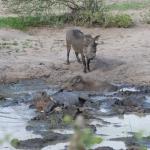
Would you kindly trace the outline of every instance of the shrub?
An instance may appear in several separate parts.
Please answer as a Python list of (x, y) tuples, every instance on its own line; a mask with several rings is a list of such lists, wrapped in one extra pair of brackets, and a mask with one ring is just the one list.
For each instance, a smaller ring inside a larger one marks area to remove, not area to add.
[(5, 5), (7, 6), (9, 10), (17, 14), (23, 15), (23, 16), (27, 15), (28, 16), (32, 14), (34, 16), (42, 16), (54, 14), (58, 14), (60, 12), (74, 12), (74, 13), (81, 10), (91, 10), (92, 12), (96, 12), (100, 10), (103, 5), (103, 1), (105, 0), (41, 0), (43, 1), (39, 0), (2, 0)]
[(108, 5), (108, 9), (111, 10), (120, 10), (121, 11), (132, 10), (137, 9), (135, 10), (139, 9), (148, 8), (150, 5), (148, 0), (142, 0), (144, 1), (139, 2), (141, 1), (137, 2), (139, 1), (135, 2), (137, 1), (126, 1), (122, 2), (120, 1), (119, 3), (115, 3)]
[(60, 15), (42, 16), (38, 16), (32, 17), (34, 16), (22, 17), (7, 17), (5, 18), (1, 17), (0, 20), (0, 27), (9, 27), (17, 29), (25, 30), (28, 27), (51, 26), (50, 27), (58, 26), (62, 26), (67, 23), (83, 26), (90, 26), (97, 25), (107, 27), (120, 27), (127, 28), (133, 25), (133, 23), (132, 18), (128, 15), (125, 14), (121, 15), (116, 15), (108, 14), (101, 12), (96, 12), (92, 13), (91, 11), (80, 11), (73, 15), (72, 14), (66, 15), (67, 14)]
[(97, 136), (92, 132), (90, 128), (86, 128), (86, 126), (85, 121), (83, 116), (77, 116), (76, 120), (73, 120), (72, 117), (67, 115), (67, 116), (64, 117), (64, 122), (68, 124), (68, 123), (72, 125), (74, 128), (74, 134), (73, 134), (69, 145), (68, 150), (85, 150), (90, 149), (93, 145), (98, 144), (99, 144), (103, 141), (101, 137)]
[(92, 13), (91, 11), (80, 11), (82, 12), (78, 12), (74, 17), (73, 22), (75, 25), (86, 26), (98, 25), (102, 25), (104, 21), (104, 17), (103, 14), (102, 14), (99, 12)]
[(10, 145), (16, 148), (20, 143), (18, 139), (12, 139), (10, 144), (12, 144)]
[(125, 28), (127, 28), (132, 26), (133, 25), (133, 21), (130, 15), (126, 14), (120, 14), (122, 15), (118, 14), (120, 15), (116, 14), (118, 15), (107, 14), (105, 17), (105, 21), (104, 26), (107, 27), (117, 27), (122, 28), (120, 27)]
[[(107, 27), (122, 27), (126, 28), (132, 26), (133, 22), (131, 16), (130, 16), (126, 14), (113, 15), (109, 13), (111, 12), (107, 12), (107, 8), (105, 5), (104, 0), (83, 0), (79, 2), (80, 1), (70, 0), (65, 0), (66, 2), (65, 4), (63, 0), (58, 1), (58, 0), (51, 1), (43, 0), (45, 1), (37, 0), (31, 0), (31, 4), (27, 1), (13, 0), (7, 0), (8, 4), (8, 8), (14, 10), (14, 9), (22, 15), (19, 17), (14, 17), (0, 18), (0, 27), (10, 27), (18, 29), (25, 29), (28, 27), (35, 27), (48, 25), (49, 26), (61, 26), (67, 23), (75, 25), (84, 26), (90, 26), (97, 25)], [(66, 7), (71, 10), (66, 13), (61, 13), (55, 14), (50, 11), (54, 10), (56, 11), (58, 10), (53, 7), (59, 4), (61, 7)], [(33, 9), (36, 4), (37, 2), (37, 6)], [(74, 3), (71, 5), (70, 1)], [(12, 7), (10, 7), (10, 4), (12, 4)], [(52, 4), (52, 7), (51, 5), (47, 4)], [(45, 10), (49, 9), (49, 11)], [(40, 7), (41, 9), (38, 8)], [(34, 14), (33, 12), (34, 9)], [(31, 14), (32, 11), (32, 16)]]
[(143, 21), (148, 24), (150, 24), (150, 9), (144, 16), (144, 17)]
[[(34, 26), (39, 23), (41, 25), (56, 25), (61, 25), (65, 23), (72, 23), (76, 25), (85, 25), (89, 26), (95, 24), (99, 24), (99, 25), (103, 24), (105, 8), (106, 8), (104, 2), (105, 0), (54, 0), (42, 0), (44, 1), (38, 0), (25, 0), (27, 1), (19, 0), (7, 0), (3, 3), (7, 6), (8, 10), (13, 12), (19, 15), (20, 16), (25, 18), (23, 21), (23, 25), (28, 26), (29, 23), (31, 25), (29, 26)], [(20, 21), (22, 22), (22, 20), (17, 20), (16, 22), (15, 20), (15, 24), (18, 23), (20, 24)], [(66, 10), (64, 11), (62, 13), (62, 10)], [(18, 28), (18, 25), (14, 25), (17, 26)]]

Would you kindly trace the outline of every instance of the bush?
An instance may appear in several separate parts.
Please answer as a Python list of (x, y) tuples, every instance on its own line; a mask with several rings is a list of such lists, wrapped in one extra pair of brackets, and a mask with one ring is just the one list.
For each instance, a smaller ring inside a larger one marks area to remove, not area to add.
[[(104, 15), (105, 9), (104, 0), (80, 0), (82, 1), (76, 0), (42, 0), (44, 1), (38, 0), (29, 0), (24, 1), (16, 0), (7, 0), (3, 3), (7, 6), (8, 10), (13, 12), (19, 15), (20, 16), (19, 18), (15, 17), (15, 18), (11, 17), (5, 18), (0, 18), (0, 27), (10, 27), (20, 29), (25, 29), (26, 27), (33, 26), (39, 26), (43, 25), (56, 26), (64, 25), (66, 23), (70, 23), (76, 25), (86, 26), (90, 26), (95, 24), (102, 25), (104, 21)], [(59, 13), (63, 10), (68, 10), (67, 12)]]
[(93, 13), (90, 11), (82, 11), (80, 12), (79, 12), (75, 15), (73, 20), (73, 24), (82, 26), (86, 26), (99, 25), (103, 25), (104, 19), (104, 17), (102, 13), (98, 12)]
[(105, 19), (104, 18), (106, 11), (106, 7), (104, 2), (106, 1), (103, 0), (85, 0), (84, 9), (79, 10), (74, 13), (73, 16), (72, 20), (74, 25), (86, 26), (99, 25), (103, 25)]
[(5, 5), (6, 7), (7, 5), (8, 10), (20, 15), (25, 16), (25, 15), (28, 16), (32, 14), (32, 16), (42, 16), (56, 14), (60, 14), (61, 12), (66, 13), (72, 12), (73, 13), (77, 12), (81, 10), (89, 10), (93, 12), (96, 12), (100, 10), (103, 5), (103, 1), (106, 1), (104, 0), (2, 0)]
[[(7, 0), (8, 4), (4, 3), (9, 6), (7, 7), (11, 10), (14, 10), (19, 13), (19, 17), (14, 17), (0, 18), (0, 27), (10, 27), (18, 29), (25, 29), (28, 27), (35, 27), (48, 25), (49, 26), (62, 26), (67, 23), (75, 25), (84, 26), (90, 26), (97, 25), (107, 27), (122, 27), (126, 28), (132, 26), (133, 24), (132, 18), (128, 15), (127, 14), (115, 15), (110, 14), (110, 12), (107, 12), (107, 8), (104, 3), (104, 0), (83, 0), (79, 1), (71, 0), (65, 0), (65, 4), (63, 0), (53, 0), (55, 1), (49, 0), (50, 1), (45, 0), (41, 1), (42, 0), (31, 0), (30, 4), (29, 0), (25, 1), (15, 0)], [(55, 6), (59, 4), (59, 8), (61, 9), (65, 7), (71, 10), (66, 13), (51, 13), (54, 11), (58, 11), (57, 7)], [(12, 7), (10, 7), (10, 4), (12, 4)], [(50, 11), (45, 11), (48, 9)], [(69, 2), (73, 2), (73, 4), (71, 3)]]
[(111, 10), (118, 10), (122, 11), (131, 10), (135, 10), (139, 9), (148, 8), (150, 5), (149, 6), (149, 1), (147, 0), (143, 0), (143, 2), (141, 1), (142, 2), (138, 1), (140, 2), (132, 1), (126, 1), (122, 2), (120, 1), (119, 3), (115, 3), (108, 5), (108, 9)]
[(127, 28), (132, 26), (133, 25), (133, 21), (130, 15), (126, 14), (121, 14), (113, 15), (109, 13), (111, 12), (106, 13), (107, 8), (104, 6), (105, 7), (101, 7), (101, 9), (99, 11), (93, 12), (90, 10), (79, 11), (74, 15), (72, 20), (75, 25), (86, 26), (90, 26), (97, 25), (107, 27), (120, 27)]
[(133, 21), (130, 15), (126, 14), (120, 14), (122, 15), (118, 14), (120, 15), (116, 14), (118, 15), (107, 14), (105, 17), (105, 21), (104, 26), (107, 27), (117, 27), (122, 28), (120, 27), (125, 28), (127, 28), (132, 26), (133, 25)]
[(31, 16), (25, 17), (9, 17), (5, 18), (1, 17), (0, 20), (0, 27), (10, 27), (12, 28), (24, 30), (29, 27), (49, 26), (52, 27), (58, 26), (62, 26), (67, 23), (75, 25), (86, 26), (90, 26), (97, 25), (107, 27), (120, 27), (127, 28), (133, 25), (133, 23), (132, 19), (129, 15), (123, 14), (125, 15), (117, 15), (107, 14), (99, 12), (95, 12), (93, 13), (90, 11), (81, 11), (73, 15), (69, 14), (69, 15), (64, 14), (62, 15), (56, 15), (35, 17)]
[(144, 17), (143, 21), (148, 24), (150, 24), (150, 9), (144, 16)]
[(16, 148), (20, 143), (18, 139), (12, 139), (10, 144), (12, 144), (10, 145)]
[(74, 134), (73, 134), (71, 139), (70, 142), (68, 149), (69, 150), (85, 150), (90, 149), (93, 145), (98, 144), (99, 144), (103, 141), (101, 137), (95, 135), (90, 128), (86, 128), (85, 120), (83, 116), (77, 116), (76, 120), (73, 120), (72, 117), (67, 115), (67, 116), (64, 117), (64, 122), (69, 123), (74, 127)]

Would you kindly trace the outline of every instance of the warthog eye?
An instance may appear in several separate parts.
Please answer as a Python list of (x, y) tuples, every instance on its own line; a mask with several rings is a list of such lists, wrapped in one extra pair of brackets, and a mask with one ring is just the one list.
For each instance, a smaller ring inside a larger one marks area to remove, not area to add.
[(93, 43), (92, 48), (93, 48), (93, 52), (96, 53), (97, 43)]
[(96, 48), (98, 44), (99, 43), (94, 42), (93, 47)]

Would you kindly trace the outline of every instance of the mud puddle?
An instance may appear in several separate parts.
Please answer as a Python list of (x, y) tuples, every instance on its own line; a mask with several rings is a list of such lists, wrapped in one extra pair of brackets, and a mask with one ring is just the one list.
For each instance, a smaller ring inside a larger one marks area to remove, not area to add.
[[(130, 114), (128, 115), (124, 115), (116, 117), (117, 116), (111, 117), (104, 117), (100, 118), (106, 123), (102, 123), (101, 121), (93, 121), (92, 124), (96, 126), (97, 129), (96, 134), (102, 136), (104, 140), (104, 142), (97, 146), (109, 146), (115, 149), (127, 149), (127, 147), (124, 140), (123, 142), (122, 139), (123, 138), (133, 137), (134, 133), (142, 133), (143, 138), (144, 137), (148, 137), (150, 134), (150, 130), (149, 126), (150, 120), (150, 115), (142, 116), (141, 117), (136, 115)], [(150, 145), (148, 144), (143, 146), (150, 148)], [(119, 140), (116, 140), (117, 139)]]
[(29, 131), (25, 128), (27, 127), (29, 123), (28, 123), (32, 118), (36, 116), (36, 112), (35, 109), (30, 109), (29, 107), (29, 103), (33, 98), (36, 94), (36, 93), (41, 91), (45, 91), (50, 94), (56, 93), (57, 89), (58, 88), (53, 89), (49, 86), (43, 81), (39, 80), (24, 80), (26, 81), (21, 81), (16, 84), (14, 83), (10, 84), (0, 85), (0, 99), (1, 97), (0, 104), (0, 121), (1, 119), (0, 128), (0, 132), (1, 146), (0, 144), (1, 149), (14, 149), (11, 144), (11, 140), (14, 139), (24, 140), (36, 138), (41, 138), (41, 135), (35, 134), (31, 131)]
[[(103, 142), (101, 144), (93, 146), (93, 149), (100, 147), (107, 146), (111, 147), (116, 150), (127, 149), (132, 146), (143, 147), (150, 149), (150, 127), (149, 129), (150, 121), (150, 87), (137, 87), (125, 85), (117, 85), (117, 90), (112, 92), (102, 94), (97, 92), (72, 92), (62, 91), (57, 87), (52, 87), (47, 84), (41, 80), (26, 80), (11, 84), (0, 85), (0, 118), (1, 122), (0, 127), (0, 139), (6, 139), (1, 146), (0, 144), (1, 149), (14, 149), (9, 142), (13, 139), (18, 139), (19, 143), (16, 149), (54, 150), (64, 150), (69, 143), (69, 139), (73, 132), (71, 127), (60, 126), (60, 120), (62, 119), (62, 112), (55, 112), (55, 114), (49, 118), (48, 116), (45, 117), (43, 111), (37, 111), (32, 105), (33, 99), (38, 93), (45, 92), (49, 95), (55, 95), (54, 98), (57, 98), (57, 92), (58, 94), (58, 99), (61, 96), (64, 101), (73, 96), (72, 100), (76, 99), (76, 95), (81, 101), (81, 93), (87, 98), (87, 102), (77, 107), (87, 108), (90, 112), (90, 117), (85, 118), (89, 121), (89, 124), (94, 125), (96, 129), (95, 133), (103, 138)], [(51, 117), (56, 117), (59, 122), (56, 123), (52, 122)], [(62, 104), (56, 107), (58, 110), (58, 107), (63, 108)], [(68, 110), (62, 109), (68, 113), (71, 113)], [(68, 103), (66, 107), (72, 107)], [(138, 133), (140, 133), (141, 137), (137, 137)], [(4, 138), (9, 135), (9, 138)], [(84, 116), (85, 112), (82, 112)], [(72, 108), (74, 112), (74, 108)]]
[[(142, 87), (127, 87), (129, 86), (124, 87), (120, 86), (120, 87), (116, 92), (110, 93), (105, 93), (104, 95), (100, 95), (92, 96), (92, 97), (95, 101), (99, 101), (101, 105), (100, 106), (95, 117), (97, 119), (91, 120), (91, 124), (96, 126), (96, 130), (97, 128), (96, 134), (101, 136), (105, 140), (100, 144), (93, 147), (105, 146), (109, 146), (116, 150), (123, 149), (128, 149), (129, 147), (137, 144), (139, 146), (145, 148), (150, 149), (150, 140), (148, 139), (148, 142), (144, 142), (144, 137), (149, 138), (150, 134), (150, 127), (149, 129), (150, 121), (150, 115), (149, 111), (150, 105), (149, 89), (147, 92), (147, 88)], [(130, 144), (129, 142), (130, 138), (134, 139)], [(137, 135), (141, 135), (138, 138)]]
[[(18, 106), (4, 107), (0, 107), (1, 111), (0, 112), (0, 121), (1, 119), (0, 128), (0, 139), (3, 140), (3, 144), (1, 145), (1, 149), (13, 149), (13, 148), (10, 143), (11, 140), (14, 139), (26, 140), (27, 139), (41, 137), (37, 135), (36, 135), (31, 132), (26, 131), (27, 122), (34, 116), (35, 116), (35, 112), (33, 110), (29, 110), (28, 106), (26, 105), (20, 105)], [(7, 137), (9, 138), (6, 138)]]

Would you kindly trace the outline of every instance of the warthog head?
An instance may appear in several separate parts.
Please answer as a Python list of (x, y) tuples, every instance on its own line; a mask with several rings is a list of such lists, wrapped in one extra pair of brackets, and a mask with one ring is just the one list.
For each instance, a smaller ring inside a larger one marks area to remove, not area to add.
[(84, 53), (86, 58), (90, 60), (94, 59), (96, 57), (97, 45), (98, 45), (97, 40), (98, 40), (100, 36), (98, 35), (95, 37), (94, 38), (90, 35), (85, 35), (84, 42)]

